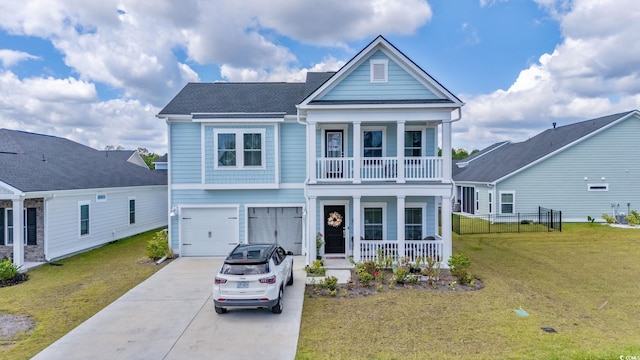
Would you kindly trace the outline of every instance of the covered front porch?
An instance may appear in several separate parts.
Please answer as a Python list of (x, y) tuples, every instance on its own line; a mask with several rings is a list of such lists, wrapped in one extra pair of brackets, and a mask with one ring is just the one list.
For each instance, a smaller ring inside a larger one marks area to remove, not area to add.
[[(405, 183), (402, 189), (381, 188), (377, 185), (365, 185), (346, 187), (332, 187), (332, 191), (326, 191), (329, 186), (317, 185), (308, 190), (307, 236), (308, 244), (307, 261), (310, 265), (318, 256), (327, 260), (352, 258), (354, 262), (372, 261), (397, 263), (401, 261), (415, 262), (419, 259), (435, 258), (441, 263), (441, 267), (446, 268), (451, 252), (451, 216), (442, 215), (442, 224), (439, 224), (439, 212), (451, 214), (450, 193), (444, 184), (429, 189), (425, 186), (409, 186)], [(379, 195), (396, 192), (394, 195)], [(319, 246), (313, 246), (319, 240)]]

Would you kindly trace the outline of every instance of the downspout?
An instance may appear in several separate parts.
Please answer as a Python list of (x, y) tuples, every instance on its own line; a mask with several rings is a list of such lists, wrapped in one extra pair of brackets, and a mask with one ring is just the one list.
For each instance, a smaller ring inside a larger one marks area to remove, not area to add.
[(308, 154), (306, 152), (310, 151), (306, 145), (309, 143), (308, 134), (307, 123), (301, 121), (300, 116), (300, 110), (297, 104), (296, 107), (297, 111), (296, 116), (296, 122), (305, 126), (305, 165), (305, 177), (303, 189), (303, 194), (305, 201), (305, 209), (303, 213), (303, 217), (305, 221), (303, 228), (303, 245), (306, 244), (306, 251), (305, 256), (307, 259), (306, 263), (308, 264), (310, 262), (308, 258), (309, 252), (309, 248), (311, 245), (309, 238), (308, 229), (308, 221), (309, 223), (308, 214), (309, 205), (308, 196), (309, 168), (309, 164), (307, 163), (309, 158)]

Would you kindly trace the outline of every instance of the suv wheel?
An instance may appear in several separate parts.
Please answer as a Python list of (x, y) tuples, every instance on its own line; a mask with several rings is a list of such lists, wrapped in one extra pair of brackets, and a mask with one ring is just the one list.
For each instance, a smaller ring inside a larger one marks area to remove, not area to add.
[(272, 307), (271, 311), (276, 314), (280, 314), (283, 310), (283, 290), (281, 287), (279, 291), (278, 299), (277, 303)]
[(222, 314), (226, 313), (226, 308), (215, 306), (214, 306), (215, 308), (215, 312), (218, 314)]
[(293, 268), (291, 268), (290, 273), (290, 277), (286, 284), (288, 286), (293, 285), (294, 280), (293, 275)]

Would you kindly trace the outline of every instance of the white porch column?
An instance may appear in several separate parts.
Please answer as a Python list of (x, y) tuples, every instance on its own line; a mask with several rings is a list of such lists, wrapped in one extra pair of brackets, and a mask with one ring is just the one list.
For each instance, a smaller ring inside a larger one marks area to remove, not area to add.
[(353, 196), (353, 227), (352, 232), (354, 240), (353, 243), (353, 257), (355, 262), (361, 262), (361, 221), (362, 223), (361, 214), (361, 198), (358, 196)]
[(361, 147), (362, 149), (361, 142), (361, 121), (354, 121), (353, 126), (353, 147), (354, 169), (354, 176), (353, 183), (357, 184), (361, 183)]
[(405, 146), (404, 142), (405, 138), (404, 134), (405, 132), (405, 121), (402, 120), (397, 122), (397, 167), (397, 178), (396, 183), (405, 183), (405, 174), (404, 167), (405, 163), (404, 158), (405, 158), (404, 151)]
[(451, 122), (443, 122), (442, 127), (442, 151), (443, 165), (442, 174), (443, 180), (447, 182), (451, 182), (452, 172), (452, 156), (451, 151), (452, 147), (451, 142)]
[[(314, 184), (317, 182), (316, 170), (317, 166), (316, 155), (316, 134), (317, 124), (314, 122), (309, 122), (307, 125), (307, 138), (308, 142), (307, 151), (307, 170), (309, 181), (309, 183)], [(315, 239), (315, 233), (313, 233), (314, 237)]]
[(13, 219), (13, 261), (14, 265), (19, 266), (24, 265), (24, 219), (24, 212), (23, 199), (19, 197), (17, 200), (13, 200), (12, 205)]
[(405, 256), (405, 196), (397, 196), (397, 230), (398, 252), (398, 258), (400, 259)]
[(316, 258), (317, 253), (316, 242), (317, 226), (316, 228), (317, 218), (317, 201), (316, 197), (310, 197), (308, 201), (307, 215), (308, 241), (307, 265), (311, 265), (311, 264)]
[(451, 196), (442, 196), (442, 209), (441, 220), (442, 218), (441, 236), (443, 243), (443, 258), (441, 264), (442, 268), (449, 268), (448, 261), (452, 254), (452, 213)]

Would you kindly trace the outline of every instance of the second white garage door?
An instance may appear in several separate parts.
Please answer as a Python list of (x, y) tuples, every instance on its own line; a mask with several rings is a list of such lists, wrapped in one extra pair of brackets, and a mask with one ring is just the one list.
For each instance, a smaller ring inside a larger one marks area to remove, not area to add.
[(181, 256), (210, 256), (227, 255), (234, 247), (238, 242), (238, 228), (239, 228), (237, 208), (184, 208), (180, 210)]
[(296, 255), (300, 255), (302, 251), (302, 207), (253, 207), (248, 209), (248, 243), (274, 243), (280, 245), (287, 251), (291, 251)]

